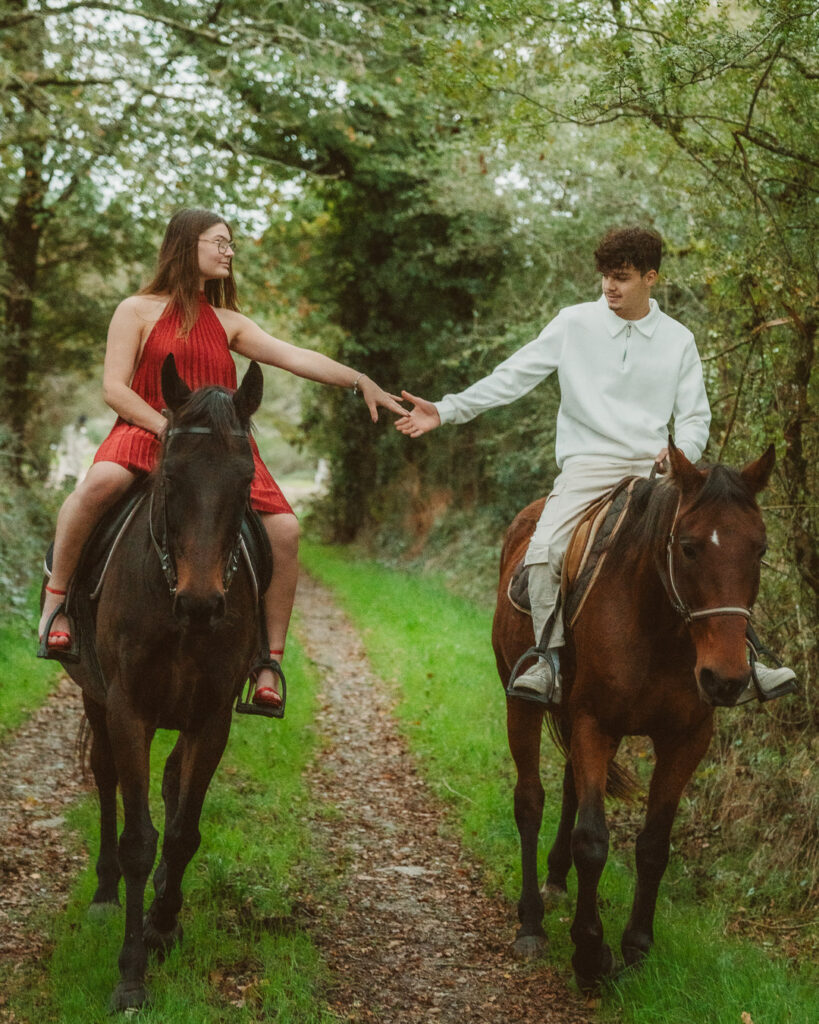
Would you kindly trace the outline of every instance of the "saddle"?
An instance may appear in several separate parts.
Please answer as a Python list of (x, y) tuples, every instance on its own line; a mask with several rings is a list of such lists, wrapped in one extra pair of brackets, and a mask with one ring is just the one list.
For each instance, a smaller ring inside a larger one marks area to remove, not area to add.
[[(640, 477), (626, 477), (588, 507), (573, 532), (562, 564), (560, 601), (557, 612), (562, 614), (567, 627), (573, 626), (601, 570), (610, 546), (624, 519), (636, 484)], [(528, 567), (522, 561), (512, 574), (507, 591), (509, 602), (520, 611), (531, 616), (531, 605), (528, 592)], [(546, 631), (551, 632), (551, 621), (546, 624)]]
[[(77, 568), (69, 585), (64, 608), (76, 632), (76, 651), (89, 668), (92, 679), (92, 696), (103, 702), (108, 687), (97, 658), (95, 642), (96, 620), (98, 601), (107, 570), (117, 546), (128, 530), (137, 512), (149, 494), (149, 477), (145, 476), (135, 482), (125, 494), (101, 519), (83, 548)], [(272, 555), (267, 535), (259, 515), (248, 505), (241, 527), (241, 553), (250, 574), (256, 599), (260, 603), (269, 585), (273, 569)], [(45, 556), (45, 576), (50, 578), (53, 553), (52, 543)]]

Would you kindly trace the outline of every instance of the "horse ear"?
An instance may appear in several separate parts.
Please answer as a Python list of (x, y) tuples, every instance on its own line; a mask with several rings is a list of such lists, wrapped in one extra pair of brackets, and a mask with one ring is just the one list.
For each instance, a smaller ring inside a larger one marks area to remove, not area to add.
[(249, 366), (238, 389), (234, 395), (233, 399), (237, 414), (242, 423), (246, 423), (257, 410), (261, 402), (263, 391), (263, 374), (257, 362), (252, 361)]
[(688, 495), (695, 494), (704, 484), (706, 475), (696, 468), (687, 458), (682, 451), (674, 443), (670, 435), (668, 441), (668, 454), (671, 471), (671, 477), (683, 493)]
[(757, 460), (747, 463), (741, 471), (741, 476), (755, 495), (766, 487), (775, 464), (775, 448), (772, 443)]
[(171, 352), (164, 360), (161, 371), (161, 387), (164, 400), (168, 408), (172, 411), (176, 411), (187, 398), (192, 394), (191, 390), (178, 374), (173, 354)]

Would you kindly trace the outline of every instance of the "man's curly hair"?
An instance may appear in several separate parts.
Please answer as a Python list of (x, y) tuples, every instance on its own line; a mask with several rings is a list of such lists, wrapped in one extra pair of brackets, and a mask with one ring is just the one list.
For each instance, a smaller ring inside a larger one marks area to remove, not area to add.
[(637, 227), (613, 228), (603, 237), (594, 253), (597, 271), (601, 274), (605, 274), (632, 266), (643, 276), (650, 270), (659, 271), (662, 255), (662, 238), (656, 231)]

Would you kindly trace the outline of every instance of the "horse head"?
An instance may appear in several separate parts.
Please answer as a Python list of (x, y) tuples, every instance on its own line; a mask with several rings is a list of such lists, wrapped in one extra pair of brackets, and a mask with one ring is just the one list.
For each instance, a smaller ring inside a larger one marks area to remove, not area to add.
[(678, 493), (676, 513), (664, 553), (664, 581), (673, 605), (686, 620), (696, 652), (695, 673), (700, 694), (707, 703), (716, 706), (732, 705), (747, 683), (750, 675), (746, 646), (746, 625), (759, 590), (761, 560), (766, 546), (766, 531), (755, 495), (766, 486), (776, 460), (773, 444), (757, 459), (738, 470), (719, 464), (699, 470), (669, 441), (670, 484)]
[(262, 400), (263, 379), (259, 365), (252, 361), (236, 393), (213, 385), (193, 392), (178, 375), (173, 355), (167, 357), (162, 368), (162, 393), (170, 415), (154, 489), (151, 517), (152, 533), (172, 593), (174, 615), (187, 627), (208, 628), (225, 615), (225, 594), (238, 562), (240, 531), (254, 473), (254, 461), (249, 439), (250, 419)]

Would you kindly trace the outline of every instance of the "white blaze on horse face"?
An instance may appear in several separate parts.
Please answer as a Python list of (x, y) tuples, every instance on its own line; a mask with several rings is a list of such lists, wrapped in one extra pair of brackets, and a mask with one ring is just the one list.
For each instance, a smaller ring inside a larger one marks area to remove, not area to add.
[(720, 546), (719, 536), (717, 530), (715, 529), (712, 534), (710, 539), (712, 543), (716, 546)]

